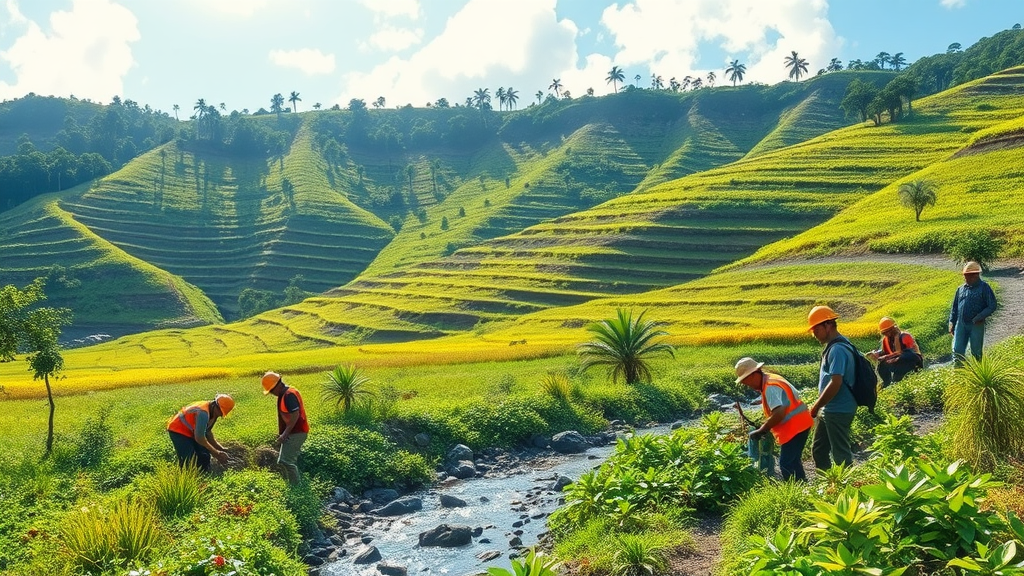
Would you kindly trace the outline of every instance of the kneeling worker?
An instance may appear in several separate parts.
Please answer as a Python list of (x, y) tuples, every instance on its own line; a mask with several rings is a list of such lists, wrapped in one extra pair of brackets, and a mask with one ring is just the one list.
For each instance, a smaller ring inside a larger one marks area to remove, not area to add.
[(867, 354), (867, 358), (878, 361), (877, 371), (882, 381), (883, 388), (902, 380), (909, 372), (923, 368), (923, 358), (916, 342), (909, 333), (901, 331), (894, 320), (888, 317), (883, 317), (879, 323), (879, 329), (882, 336), (880, 348)]
[(767, 419), (759, 428), (750, 433), (753, 438), (757, 439), (771, 431), (780, 446), (779, 465), (783, 480), (794, 478), (802, 481), (806, 480), (801, 458), (813, 421), (805, 403), (800, 400), (797, 390), (784, 377), (761, 370), (763, 365), (748, 357), (739, 360), (735, 367), (737, 383), (741, 383), (752, 389), (760, 392), (763, 410)]
[(179, 466), (193, 460), (202, 472), (210, 472), (211, 454), (223, 465), (228, 461), (228, 455), (224, 448), (216, 441), (212, 431), (214, 425), (221, 416), (227, 416), (236, 404), (230, 395), (218, 394), (213, 401), (200, 401), (184, 407), (168, 421), (167, 429), (176, 453)]

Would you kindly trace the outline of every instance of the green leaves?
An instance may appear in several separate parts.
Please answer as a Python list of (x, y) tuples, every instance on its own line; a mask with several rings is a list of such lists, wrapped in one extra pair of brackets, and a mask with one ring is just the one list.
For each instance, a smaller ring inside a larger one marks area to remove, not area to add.
[(361, 395), (373, 395), (366, 387), (370, 381), (368, 377), (364, 376), (355, 365), (342, 365), (327, 373), (328, 379), (323, 386), (321, 393), (325, 401), (334, 401), (336, 406), (343, 406), (344, 412), (348, 412), (352, 407), (353, 402)]
[(665, 354), (674, 356), (674, 350), (669, 344), (652, 342), (656, 338), (668, 335), (665, 331), (658, 329), (661, 324), (653, 321), (643, 321), (644, 311), (634, 319), (631, 311), (619, 308), (616, 318), (604, 320), (590, 325), (586, 329), (595, 335), (595, 340), (580, 345), (578, 349), (581, 359), (581, 367), (585, 370), (595, 366), (607, 366), (613, 381), (617, 382), (621, 376), (629, 386), (643, 381), (650, 382), (651, 376), (648, 359), (655, 356)]

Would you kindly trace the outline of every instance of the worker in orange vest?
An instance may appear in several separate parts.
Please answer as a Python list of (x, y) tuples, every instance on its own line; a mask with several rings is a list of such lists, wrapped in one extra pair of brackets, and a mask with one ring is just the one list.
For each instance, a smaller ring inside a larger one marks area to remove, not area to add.
[(882, 388), (886, 387), (903, 379), (909, 372), (923, 368), (923, 358), (918, 345), (912, 335), (901, 330), (893, 319), (889, 317), (883, 317), (878, 324), (881, 335), (880, 349), (869, 352), (866, 356), (870, 359), (878, 362), (877, 371), (882, 381)]
[(218, 419), (229, 414), (235, 405), (233, 398), (226, 394), (218, 394), (213, 401), (200, 401), (184, 407), (167, 422), (167, 429), (176, 453), (179, 466), (192, 461), (204, 472), (210, 472), (211, 454), (222, 464), (227, 463), (229, 455), (214, 437), (213, 428)]
[(786, 480), (793, 478), (802, 481), (806, 480), (805, 472), (802, 464), (801, 456), (813, 425), (813, 421), (806, 405), (800, 398), (796, 389), (784, 378), (776, 374), (762, 371), (763, 363), (759, 363), (748, 356), (739, 360), (735, 367), (736, 381), (760, 393), (762, 405), (766, 420), (761, 426), (750, 433), (751, 438), (757, 440), (771, 431), (780, 447), (779, 465), (782, 478)]
[(277, 409), (279, 429), (279, 435), (275, 441), (274, 446), (279, 448), (278, 463), (282, 465), (285, 471), (287, 479), (291, 484), (299, 484), (300, 478), (297, 462), (302, 446), (306, 439), (309, 431), (309, 427), (302, 399), (298, 390), (285, 384), (280, 374), (273, 372), (267, 372), (261, 379), (264, 394), (274, 394), (277, 398)]

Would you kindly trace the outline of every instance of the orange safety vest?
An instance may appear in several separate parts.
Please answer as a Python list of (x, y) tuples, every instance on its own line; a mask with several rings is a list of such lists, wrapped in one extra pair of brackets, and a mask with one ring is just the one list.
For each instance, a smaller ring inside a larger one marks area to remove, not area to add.
[(787, 399), (783, 420), (770, 429), (779, 445), (785, 444), (798, 434), (812, 427), (813, 421), (806, 405), (794, 393), (792, 386), (781, 376), (765, 372), (766, 380), (762, 389), (762, 407), (766, 417), (771, 416), (771, 411), (768, 407), (764, 391), (767, 386), (777, 386), (785, 392)]
[(292, 433), (309, 433), (309, 427), (303, 402), (298, 390), (288, 387), (283, 394), (279, 397), (278, 406), (279, 433), (283, 433), (286, 427), (286, 424), (283, 415), (288, 413), (285, 404), (285, 397), (290, 394), (294, 394), (299, 403), (299, 420), (292, 429)]
[[(183, 408), (174, 416), (168, 422), (167, 427), (168, 431), (177, 433), (193, 439), (197, 415), (200, 411), (205, 412), (210, 415), (210, 401), (200, 401), (187, 406)], [(212, 425), (207, 429), (212, 428)]]
[[(881, 340), (881, 345), (884, 355), (888, 355), (897, 352), (901, 352), (904, 350), (911, 350), (920, 356), (920, 353), (916, 343), (911, 335), (905, 332), (901, 332), (896, 340), (899, 350), (893, 350), (889, 342), (888, 338), (883, 336)], [(903, 337), (909, 337), (911, 340), (911, 346), (907, 345)]]

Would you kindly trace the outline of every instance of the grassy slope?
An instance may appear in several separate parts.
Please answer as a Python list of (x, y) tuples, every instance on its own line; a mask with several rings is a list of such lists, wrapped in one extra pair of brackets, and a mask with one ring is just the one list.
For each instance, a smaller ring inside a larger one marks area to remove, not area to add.
[[(1021, 115), (1024, 111), (1024, 68), (1017, 68), (965, 85), (961, 90), (960, 104), (955, 107), (945, 104), (941, 96), (915, 103), (915, 114), (909, 121), (878, 127), (866, 125), (850, 128), (881, 139), (891, 133), (914, 137), (927, 130), (942, 137), (943, 159), (891, 181), (887, 186), (851, 205), (833, 219), (784, 241), (765, 247), (746, 261), (759, 261), (806, 254), (819, 255), (866, 248), (884, 252), (934, 251), (943, 235), (969, 229), (988, 229), (1008, 240), (1007, 253), (1013, 256), (1024, 254), (1024, 228), (1020, 216), (1022, 167), (1024, 163)], [(924, 209), (921, 222), (915, 222), (913, 211), (900, 205), (897, 190), (902, 183), (919, 179), (931, 180), (939, 187), (938, 205)]]
[(89, 230), (60, 206), (60, 198), (79, 193), (89, 187), (85, 185), (76, 189), (44, 197), (0, 215), (0, 262), (4, 263), (0, 273), (0, 283), (24, 286), (37, 277), (47, 275), (52, 267), (58, 265), (67, 269), (67, 278), (79, 281), (81, 286), (67, 287), (57, 281), (47, 286), (48, 305), (74, 308), (76, 317), (68, 333), (76, 336), (99, 331), (119, 333), (176, 325), (181, 326), (223, 322), (213, 303), (199, 289), (176, 276), (129, 255)]

